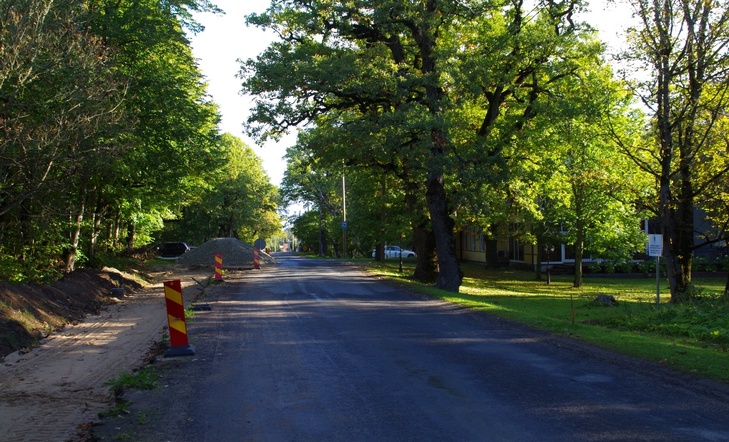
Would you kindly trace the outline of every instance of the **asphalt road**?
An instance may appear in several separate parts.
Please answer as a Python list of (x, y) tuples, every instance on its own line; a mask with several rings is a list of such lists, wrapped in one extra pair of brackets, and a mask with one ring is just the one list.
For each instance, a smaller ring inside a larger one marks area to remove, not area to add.
[(725, 386), (677, 375), (658, 365), (645, 363), (558, 338), (410, 293), (362, 273), (354, 267), (280, 255), (281, 266), (252, 272), (218, 287), (205, 300), (213, 310), (198, 312), (187, 328), (191, 341), (196, 347), (196, 355), (161, 361), (162, 385), (153, 391), (128, 391), (129, 413), (124, 419), (107, 419), (96, 430), (101, 439), (208, 441), (729, 441), (729, 389)]

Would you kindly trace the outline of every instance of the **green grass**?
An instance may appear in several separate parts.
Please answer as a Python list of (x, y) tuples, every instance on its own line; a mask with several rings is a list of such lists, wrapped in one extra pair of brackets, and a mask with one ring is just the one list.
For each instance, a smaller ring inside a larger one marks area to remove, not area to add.
[[(694, 282), (698, 295), (698, 300), (685, 305), (669, 304), (670, 296), (665, 278), (661, 282), (661, 304), (656, 306), (656, 282), (654, 277), (639, 278), (615, 276), (585, 277), (583, 288), (572, 288), (572, 276), (551, 276), (551, 284), (547, 285), (546, 280), (536, 281), (534, 272), (510, 270), (490, 270), (479, 265), (463, 264), (464, 278), (459, 294), (449, 293), (410, 280), (414, 263), (404, 263), (404, 272), (398, 272), (398, 263), (368, 264), (369, 271), (407, 284), (413, 289), (452, 302), (532, 326), (556, 334), (573, 338), (630, 355), (659, 362), (677, 369), (729, 383), (729, 299), (721, 296), (726, 281), (722, 278), (696, 278)], [(615, 296), (619, 304), (613, 307), (598, 305), (592, 302), (600, 294)]]
[(106, 383), (109, 387), (111, 392), (115, 397), (121, 395), (125, 389), (129, 389), (150, 390), (156, 388), (157, 381), (159, 378), (159, 373), (153, 367), (146, 367), (133, 373), (121, 373), (116, 378), (111, 380)]

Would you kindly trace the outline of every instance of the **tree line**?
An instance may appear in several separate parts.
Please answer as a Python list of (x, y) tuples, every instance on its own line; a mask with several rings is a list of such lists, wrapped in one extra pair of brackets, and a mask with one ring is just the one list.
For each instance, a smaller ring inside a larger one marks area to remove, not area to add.
[(10, 281), (44, 280), (72, 270), (78, 265), (95, 265), (103, 253), (130, 250), (162, 240), (185, 240), (195, 245), (214, 236), (238, 236), (249, 241), (279, 231), (277, 188), (270, 184), (257, 155), (237, 137), (218, 133), (218, 106), (206, 96), (206, 84), (193, 57), (187, 35), (203, 30), (193, 19), (192, 12), (221, 12), (206, 0), (0, 0), (0, 279)]
[[(575, 286), (581, 285), (581, 261), (586, 249), (601, 257), (624, 257), (645, 249), (640, 219), (652, 219), (662, 234), (672, 302), (690, 300), (692, 259), (695, 248), (725, 241), (728, 210), (726, 204), (727, 136), (727, 8), (723, 3), (694, 0), (638, 0), (628, 3), (639, 23), (627, 32), (629, 48), (620, 55), (620, 69), (615, 70), (593, 28), (579, 18), (588, 6), (583, 0), (415, 1), (362, 0), (347, 2), (273, 0), (265, 13), (249, 15), (247, 23), (274, 31), (279, 37), (264, 53), (241, 64), (244, 91), (257, 97), (249, 122), (251, 135), (265, 139), (299, 127), (298, 142), (288, 152), (289, 165), (281, 191), (288, 200), (304, 202), (314, 209), (296, 220), (302, 232), (329, 222), (332, 232), (341, 220), (341, 176), (347, 177), (347, 202), (349, 247), (366, 254), (374, 243), (401, 241), (405, 225), (411, 232), (405, 240), (418, 251), (415, 278), (457, 292), (462, 278), (456, 254), (455, 233), (470, 226), (484, 230), (492, 246), (506, 228), (516, 241), (544, 246), (558, 242), (572, 245), (576, 263)], [(714, 224), (704, 231), (695, 220), (698, 212)]]

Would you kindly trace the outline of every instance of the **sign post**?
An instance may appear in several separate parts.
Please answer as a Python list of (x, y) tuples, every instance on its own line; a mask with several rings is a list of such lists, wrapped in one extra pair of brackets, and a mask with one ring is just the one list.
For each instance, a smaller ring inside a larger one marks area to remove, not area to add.
[(659, 268), (660, 257), (662, 256), (663, 240), (663, 234), (649, 234), (648, 249), (648, 255), (652, 257), (656, 257), (656, 304), (660, 306), (660, 266)]

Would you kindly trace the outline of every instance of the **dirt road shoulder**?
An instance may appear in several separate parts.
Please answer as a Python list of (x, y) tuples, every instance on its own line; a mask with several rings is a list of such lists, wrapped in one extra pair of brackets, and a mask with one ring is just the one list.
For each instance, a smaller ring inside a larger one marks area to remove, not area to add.
[(141, 365), (150, 348), (161, 339), (167, 325), (162, 280), (180, 279), (183, 285), (183, 295), (186, 303), (192, 301), (202, 288), (197, 281), (205, 281), (211, 274), (211, 269), (177, 268), (160, 276), (160, 280), (137, 292), (124, 297), (114, 304), (104, 308), (101, 312), (48, 337), (40, 346), (27, 353), (16, 352), (5, 357), (0, 366), (0, 441), (66, 441), (74, 437), (80, 424), (94, 420), (99, 412), (107, 408), (112, 402), (106, 382), (121, 373), (130, 372)]

